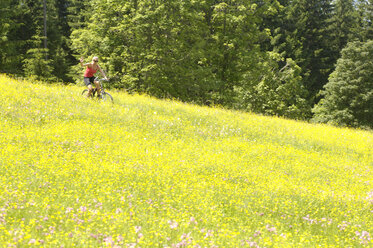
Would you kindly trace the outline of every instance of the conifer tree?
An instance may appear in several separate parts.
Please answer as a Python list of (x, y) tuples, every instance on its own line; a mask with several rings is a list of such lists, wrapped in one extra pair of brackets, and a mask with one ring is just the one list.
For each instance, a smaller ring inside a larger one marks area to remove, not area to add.
[(40, 35), (35, 35), (31, 41), (28, 42), (32, 43), (32, 48), (28, 49), (26, 57), (23, 62), (23, 66), (26, 76), (33, 79), (47, 81), (54, 81), (58, 79), (52, 74), (53, 68), (51, 65), (52, 60), (49, 60), (45, 57), (48, 53), (48, 49), (44, 47), (44, 41), (45, 37)]
[(6, 49), (8, 38), (9, 32), (11, 28), (12, 21), (11, 20), (10, 0), (5, 0), (0, 2), (0, 18), (1, 22), (0, 23), (0, 73), (2, 69), (5, 66), (7, 57), (7, 49)]
[(330, 46), (331, 37), (328, 28), (328, 20), (330, 19), (332, 12), (331, 0), (301, 0), (297, 1), (282, 1), (287, 4), (279, 17), (281, 21), (279, 21), (280, 27), (275, 27), (274, 34), (274, 39), (272, 43), (274, 46), (274, 50), (280, 53), (285, 57), (291, 58), (301, 67), (302, 71), (301, 75), (303, 79), (303, 84), (309, 92), (309, 98), (313, 103), (318, 92), (327, 82), (328, 75), (333, 70), (333, 53)]
[(329, 44), (330, 48), (334, 53), (335, 61), (339, 58), (341, 50), (346, 46), (348, 42), (360, 39), (359, 34), (359, 27), (358, 12), (354, 5), (354, 0), (336, 0), (334, 6), (333, 10), (333, 14), (329, 21), (329, 24), (327, 29), (330, 34), (331, 39)]
[(34, 34), (34, 26), (32, 9), (27, 4), (27, 2), (22, 1), (22, 2), (14, 0), (7, 0), (3, 1), (0, 1), (1, 8), (0, 12), (2, 18), (1, 23), (0, 58), (0, 71), (15, 74), (22, 74), (22, 65), (26, 52), (29, 48), (29, 44), (27, 41), (31, 39)]
[(365, 41), (369, 40), (373, 40), (373, 0), (358, 0), (357, 3), (359, 11), (360, 16), (360, 23), (362, 40)]
[[(34, 67), (30, 67), (31, 63), (40, 64), (40, 59), (45, 60), (43, 63), (48, 65), (50, 72), (43, 72), (43, 75), (53, 75), (52, 77), (48, 76), (45, 80), (53, 78), (59, 81), (71, 81), (67, 74), (73, 58), (70, 51), (68, 38), (69, 34), (69, 27), (66, 20), (67, 8), (69, 1), (61, 0), (55, 0), (45, 1), (47, 3), (46, 10), (46, 19), (44, 18), (44, 0), (26, 0), (22, 1), (10, 0), (6, 0), (0, 3), (2, 7), (0, 12), (2, 19), (0, 26), (0, 65), (1, 71), (17, 74), (31, 74), (27, 70)], [(47, 50), (38, 40), (45, 40), (44, 33), (44, 23), (45, 19), (47, 25), (48, 43)], [(45, 56), (39, 57), (40, 54)]]
[(342, 50), (342, 56), (337, 63), (336, 70), (330, 75), (329, 82), (325, 85), (325, 89), (323, 93), (324, 97), (314, 109), (315, 116), (313, 120), (317, 122), (330, 123), (344, 126), (359, 127), (366, 127), (373, 128), (373, 65), (372, 61), (373, 53), (373, 40), (366, 42), (352, 42), (348, 44), (346, 48)]

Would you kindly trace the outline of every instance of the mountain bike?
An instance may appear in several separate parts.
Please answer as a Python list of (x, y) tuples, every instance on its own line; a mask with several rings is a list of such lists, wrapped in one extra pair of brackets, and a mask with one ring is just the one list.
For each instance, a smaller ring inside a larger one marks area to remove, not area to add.
[[(113, 103), (113, 98), (110, 94), (105, 91), (103, 86), (102, 81), (104, 81), (108, 82), (108, 80), (104, 79), (95, 78), (94, 82), (95, 81), (98, 81), (100, 86), (100, 94), (97, 93), (97, 88), (94, 88), (90, 97), (93, 99), (97, 98), (98, 99), (104, 101), (109, 101)], [(88, 89), (86, 89), (82, 91), (82, 96), (84, 96), (88, 98)]]

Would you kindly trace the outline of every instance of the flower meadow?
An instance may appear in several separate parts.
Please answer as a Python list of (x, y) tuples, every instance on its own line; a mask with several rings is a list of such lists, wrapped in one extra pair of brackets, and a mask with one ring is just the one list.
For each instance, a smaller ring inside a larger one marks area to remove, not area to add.
[(15, 79), (0, 74), (2, 89), (0, 100), (0, 247), (215, 247), (373, 247), (373, 132), (312, 124), (215, 108), (202, 107), (169, 100), (158, 100), (147, 96), (129, 95), (123, 92), (112, 92), (114, 104), (95, 101), (81, 97), (82, 86), (51, 85)]

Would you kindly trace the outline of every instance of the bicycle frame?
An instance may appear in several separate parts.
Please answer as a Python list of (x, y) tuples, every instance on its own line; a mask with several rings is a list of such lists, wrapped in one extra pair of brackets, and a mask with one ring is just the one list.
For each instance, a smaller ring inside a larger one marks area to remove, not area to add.
[[(97, 94), (97, 98), (98, 97), (104, 101), (107, 99), (112, 101), (110, 102), (113, 102), (113, 98), (110, 94), (106, 92), (103, 86), (102, 81), (109, 81), (105, 79), (99, 79), (97, 76), (94, 80), (94, 82), (98, 82), (100, 91), (100, 95)], [(97, 86), (92, 90), (90, 98), (96, 98)], [(88, 90), (89, 89), (85, 89), (84, 91), (83, 89), (82, 95), (83, 95), (87, 94)]]
[[(99, 82), (100, 90), (101, 94), (106, 93), (102, 84), (102, 81), (109, 81), (105, 79), (101, 79), (97, 77), (94, 79), (94, 82)], [(94, 88), (92, 93), (94, 96), (95, 92), (96, 94), (97, 88)]]

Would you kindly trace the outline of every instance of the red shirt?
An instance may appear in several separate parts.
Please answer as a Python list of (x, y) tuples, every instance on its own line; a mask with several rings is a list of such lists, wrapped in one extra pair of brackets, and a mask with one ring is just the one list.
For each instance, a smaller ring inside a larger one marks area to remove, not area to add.
[(84, 77), (93, 77), (94, 75), (97, 71), (98, 70), (95, 70), (92, 68), (88, 66), (87, 66), (86, 70), (84, 74)]

